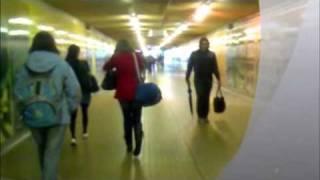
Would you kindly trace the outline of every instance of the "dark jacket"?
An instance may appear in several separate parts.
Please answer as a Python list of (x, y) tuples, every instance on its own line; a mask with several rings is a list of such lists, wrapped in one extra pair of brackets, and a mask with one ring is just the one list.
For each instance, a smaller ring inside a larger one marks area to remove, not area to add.
[(89, 104), (91, 100), (90, 83), (90, 69), (88, 64), (86, 61), (74, 60), (67, 60), (67, 61), (72, 68), (75, 73), (81, 87), (82, 94), (82, 98), (81, 103), (84, 104)]
[(220, 80), (220, 76), (218, 68), (216, 56), (214, 52), (210, 51), (202, 51), (198, 50), (193, 52), (192, 53), (189, 59), (187, 69), (186, 76), (186, 80), (187, 78), (188, 80), (193, 69), (194, 71), (194, 75), (195, 81), (208, 81), (208, 80), (212, 81), (212, 74), (214, 74), (218, 80)]

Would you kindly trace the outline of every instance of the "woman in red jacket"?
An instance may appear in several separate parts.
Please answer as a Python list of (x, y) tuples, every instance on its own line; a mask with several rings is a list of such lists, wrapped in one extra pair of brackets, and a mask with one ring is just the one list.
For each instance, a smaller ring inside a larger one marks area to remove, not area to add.
[(135, 95), (137, 86), (139, 82), (136, 67), (135, 69), (134, 55), (136, 56), (137, 61), (140, 71), (144, 69), (142, 57), (138, 54), (133, 51), (127, 40), (121, 40), (117, 42), (115, 51), (112, 57), (107, 61), (103, 67), (104, 71), (110, 70), (116, 67), (116, 74), (117, 78), (115, 98), (118, 99), (119, 103), (121, 107), (124, 119), (124, 136), (127, 147), (127, 152), (131, 153), (133, 149), (132, 144), (132, 133), (134, 132), (135, 145), (134, 154), (136, 157), (140, 154), (142, 142), (143, 134), (141, 119), (142, 110), (142, 106), (134, 100)]

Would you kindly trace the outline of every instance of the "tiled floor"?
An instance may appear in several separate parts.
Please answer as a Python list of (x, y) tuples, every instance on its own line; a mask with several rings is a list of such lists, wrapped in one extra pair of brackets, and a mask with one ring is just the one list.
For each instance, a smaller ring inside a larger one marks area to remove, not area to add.
[[(225, 90), (225, 96), (227, 103), (227, 111), (222, 114), (214, 114), (211, 106), (209, 118), (209, 124), (199, 124), (196, 117), (190, 116), (186, 88), (183, 73), (169, 73), (156, 76), (149, 76), (149, 80), (157, 82), (162, 89), (163, 99), (161, 103), (153, 107), (145, 108), (143, 112), (143, 122), (145, 135), (142, 152), (140, 158), (134, 158), (126, 154), (126, 150), (122, 136), (122, 118), (117, 101), (112, 97), (114, 92), (100, 92), (94, 96), (90, 111), (89, 138), (85, 140), (81, 136), (81, 116), (78, 120), (78, 144), (75, 148), (70, 146), (70, 133), (67, 131), (61, 159), (59, 176), (61, 180), (211, 180), (215, 179), (224, 166), (234, 157), (240, 145), (247, 126), (250, 115), (252, 102)], [(29, 139), (1, 158), (1, 175), (14, 180), (34, 180), (39, 179), (39, 173), (35, 148), (30, 137)]]

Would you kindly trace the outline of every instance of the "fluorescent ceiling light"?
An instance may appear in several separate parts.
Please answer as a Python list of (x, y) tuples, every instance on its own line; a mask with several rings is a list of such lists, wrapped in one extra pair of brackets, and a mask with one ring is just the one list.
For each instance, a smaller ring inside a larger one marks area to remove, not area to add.
[(244, 31), (247, 35), (251, 34), (255, 34), (260, 32), (260, 28), (259, 27), (256, 27), (252, 28), (248, 28), (245, 30)]
[(30, 32), (26, 30), (13, 30), (9, 31), (8, 35), (9, 33), (9, 36), (26, 36), (30, 35)]
[(33, 23), (33, 21), (28, 18), (22, 17), (18, 17), (20, 18), (12, 18), (8, 20), (9, 24), (13, 24), (28, 25), (32, 25)]
[(60, 35), (65, 35), (69, 33), (66, 32), (61, 30), (57, 30), (56, 29), (55, 34)]
[(190, 24), (191, 23), (183, 23), (185, 24), (181, 24), (169, 37), (165, 38), (165, 40), (161, 43), (160, 47), (162, 47), (167, 44), (171, 42), (174, 38), (181, 34), (183, 31), (187, 30)]
[(150, 29), (148, 32), (148, 37), (152, 37), (153, 35), (153, 31)]
[(8, 29), (9, 28), (3, 27), (0, 28), (1, 33), (8, 33), (9, 32)]
[(135, 31), (136, 30), (140, 28), (140, 23), (138, 17), (134, 15), (135, 16), (130, 16), (130, 23), (133, 28), (134, 26)]
[(163, 32), (164, 37), (168, 37), (168, 33), (165, 29)]
[(202, 4), (201, 6), (197, 8), (193, 16), (193, 20), (197, 22), (202, 22), (207, 15), (209, 14), (210, 10), (210, 6), (207, 4)]
[(55, 38), (55, 42), (58, 44), (69, 44), (71, 43), (67, 40), (60, 38), (56, 39)]
[(45, 31), (54, 31), (55, 29), (53, 27), (44, 25), (39, 25), (36, 27), (40, 30)]
[(136, 34), (137, 38), (140, 48), (144, 51), (145, 47), (144, 41), (141, 34), (140, 27), (140, 23), (138, 18), (135, 13), (131, 13), (133, 14), (130, 17), (130, 25), (133, 27)]

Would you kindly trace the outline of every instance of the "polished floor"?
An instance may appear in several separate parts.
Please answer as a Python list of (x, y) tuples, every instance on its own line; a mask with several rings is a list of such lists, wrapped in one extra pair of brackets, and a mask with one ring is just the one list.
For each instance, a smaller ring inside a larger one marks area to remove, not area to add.
[[(184, 78), (184, 73), (174, 72), (168, 72), (155, 75), (149, 75), (148, 80), (158, 83), (162, 90), (163, 96), (162, 102), (156, 106), (143, 109), (143, 122), (145, 135), (141, 156), (135, 158), (127, 154), (122, 135), (122, 118), (117, 101), (113, 97), (113, 92), (102, 91), (94, 95), (90, 110), (89, 139), (83, 139), (81, 133), (81, 115), (77, 122), (78, 145), (74, 147), (70, 146), (70, 134), (67, 130), (63, 148), (59, 171), (60, 180), (212, 180), (216, 179), (223, 168), (234, 156), (238, 150), (247, 127), (251, 112), (252, 100), (226, 90), (224, 92), (227, 103), (227, 111), (222, 114), (215, 114), (210, 108), (209, 124), (198, 123), (195, 115), (191, 116), (189, 110), (187, 94)], [(35, 148), (31, 137), (1, 158), (1, 179), (22, 180), (36, 180), (40, 177)]]

